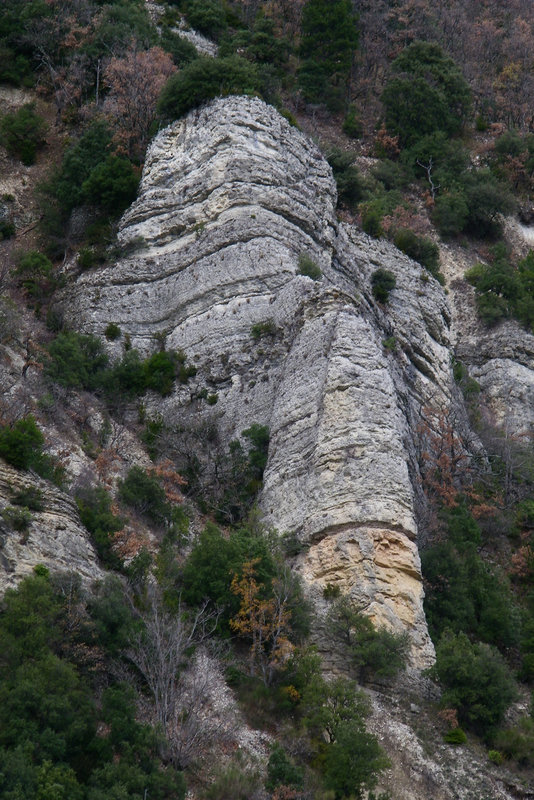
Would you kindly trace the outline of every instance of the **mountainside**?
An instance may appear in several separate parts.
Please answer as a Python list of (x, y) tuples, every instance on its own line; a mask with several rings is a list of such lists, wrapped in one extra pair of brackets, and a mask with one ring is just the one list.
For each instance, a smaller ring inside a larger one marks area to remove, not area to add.
[[(160, 133), (149, 148), (138, 199), (121, 220), (119, 242), (137, 251), (108, 268), (82, 274), (59, 302), (67, 321), (85, 333), (100, 335), (112, 321), (139, 351), (149, 351), (163, 332), (166, 348), (182, 350), (197, 370), (195, 378), (149, 409), (191, 426), (216, 424), (225, 443), (255, 422), (270, 427), (270, 442), (260, 506), (266, 522), (281, 531), (293, 531), (306, 547), (296, 564), (318, 602), (327, 583), (349, 593), (378, 623), (411, 632), (413, 665), (430, 666), (433, 651), (424, 622), (419, 558), (416, 544), (420, 489), (418, 428), (428, 415), (460, 404), (451, 373), (450, 314), (442, 288), (390, 245), (375, 242), (335, 220), (336, 191), (329, 167), (315, 147), (271, 108), (257, 99), (231, 98), (214, 102)], [(387, 306), (373, 302), (370, 276), (378, 268), (391, 270), (397, 278)], [(312, 258), (323, 274), (317, 281), (299, 273), (299, 256)], [(212, 408), (191, 400), (195, 390), (206, 386), (218, 397)], [(389, 352), (383, 343), (389, 336), (396, 340), (396, 348)]]
[(534, 145), (531, 71), (534, 11), (526, 0), (429, 4), (423, 0), (87, 0), (6, 1), (0, 25), (0, 374), (0, 796), (20, 800), (110, 800), (514, 800), (534, 798), (534, 210)]

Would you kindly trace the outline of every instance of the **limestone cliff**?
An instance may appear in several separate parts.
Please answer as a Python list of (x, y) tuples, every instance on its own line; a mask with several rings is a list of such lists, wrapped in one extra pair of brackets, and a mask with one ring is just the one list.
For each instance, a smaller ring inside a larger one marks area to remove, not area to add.
[(103, 576), (94, 548), (89, 542), (87, 533), (79, 518), (77, 506), (72, 498), (49, 483), (29, 473), (23, 473), (9, 466), (0, 459), (0, 512), (12, 508), (10, 501), (16, 494), (29, 488), (40, 492), (42, 509), (32, 512), (27, 529), (17, 531), (9, 521), (9, 512), (0, 521), (0, 595), (8, 588), (14, 587), (40, 563), (53, 571), (74, 572), (87, 582), (93, 582)]
[[(418, 430), (423, 408), (448, 408), (453, 400), (450, 358), (450, 312), (441, 286), (388, 243), (374, 241), (335, 219), (336, 192), (331, 170), (315, 145), (270, 107), (257, 99), (233, 97), (215, 101), (162, 131), (149, 148), (138, 199), (121, 220), (119, 240), (127, 254), (113, 266), (82, 274), (63, 297), (64, 313), (77, 328), (100, 336), (109, 322), (115, 322), (141, 352), (153, 352), (157, 335), (166, 337), (166, 347), (182, 349), (197, 368), (196, 386), (207, 386), (219, 399), (214, 409), (191, 404), (192, 388), (178, 387), (170, 398), (153, 402), (166, 417), (213, 419), (226, 441), (254, 422), (269, 425), (271, 437), (261, 505), (266, 521), (280, 530), (294, 532), (306, 547), (295, 563), (320, 609), (323, 588), (330, 583), (349, 593), (377, 622), (411, 633), (413, 665), (423, 667), (432, 662), (433, 652), (423, 615), (417, 522), (421, 499), (418, 459)], [(398, 282), (386, 307), (373, 301), (370, 279), (377, 267), (393, 271)], [(321, 268), (322, 279), (315, 281), (299, 273), (299, 259), (304, 253)]]

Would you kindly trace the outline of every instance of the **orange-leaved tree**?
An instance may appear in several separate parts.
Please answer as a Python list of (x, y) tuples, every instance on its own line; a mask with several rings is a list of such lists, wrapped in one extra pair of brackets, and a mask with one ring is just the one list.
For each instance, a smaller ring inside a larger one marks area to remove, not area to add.
[(241, 606), (235, 617), (230, 620), (230, 626), (238, 635), (252, 640), (250, 651), (250, 670), (252, 676), (259, 671), (265, 684), (270, 685), (277, 669), (293, 651), (294, 647), (289, 639), (291, 611), (289, 607), (291, 596), (291, 583), (284, 571), (277, 577), (272, 580), (272, 588), (268, 596), (262, 593), (265, 587), (256, 580), (256, 565), (260, 559), (253, 559), (243, 564), (241, 577), (234, 575), (230, 590), (241, 599)]
[(103, 108), (105, 113), (111, 117), (116, 130), (115, 140), (125, 149), (129, 157), (142, 158), (148, 141), (150, 128), (154, 119), (157, 100), (162, 89), (167, 80), (176, 70), (170, 55), (161, 48), (156, 46), (146, 51), (139, 51), (132, 47), (124, 57), (115, 57), (110, 60), (104, 72), (104, 79), (108, 92)]

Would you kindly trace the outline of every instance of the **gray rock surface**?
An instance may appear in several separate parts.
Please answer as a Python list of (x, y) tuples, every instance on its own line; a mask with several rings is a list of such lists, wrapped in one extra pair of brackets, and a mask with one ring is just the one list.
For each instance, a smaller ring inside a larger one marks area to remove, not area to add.
[[(418, 428), (429, 408), (442, 410), (458, 403), (452, 388), (448, 305), (442, 288), (417, 265), (386, 242), (377, 242), (336, 220), (336, 192), (331, 170), (313, 143), (258, 99), (232, 97), (215, 101), (162, 131), (149, 148), (138, 199), (121, 220), (119, 239), (126, 255), (111, 267), (82, 274), (63, 297), (64, 312), (72, 323), (86, 332), (102, 335), (108, 322), (115, 322), (143, 354), (156, 350), (155, 336), (166, 336), (166, 347), (182, 349), (199, 372), (189, 387), (179, 387), (165, 400), (153, 398), (148, 407), (169, 419), (214, 421), (226, 442), (254, 422), (270, 425), (271, 437), (261, 505), (265, 520), (282, 532), (291, 530), (306, 547), (295, 562), (319, 608), (327, 609), (321, 592), (330, 583), (350, 594), (379, 624), (410, 632), (413, 666), (427, 667), (434, 657), (421, 606), (423, 597), (417, 541), (421, 501)], [(372, 298), (371, 275), (378, 267), (393, 271), (398, 282), (387, 306), (379, 306)], [(215, 408), (200, 410), (191, 401), (193, 391), (204, 386), (219, 396)], [(300, 254), (307, 254), (323, 271), (317, 282), (299, 273)], [(263, 325), (263, 335), (252, 337), (253, 325)], [(110, 346), (119, 355), (120, 343)]]
[(53, 571), (74, 572), (86, 582), (92, 582), (103, 577), (94, 548), (88, 540), (88, 534), (80, 520), (76, 503), (72, 498), (49, 483), (32, 474), (18, 471), (0, 459), (0, 513), (8, 507), (12, 507), (12, 498), (16, 492), (32, 487), (42, 491), (42, 511), (32, 511), (28, 530), (17, 531), (0, 516), (0, 596), (8, 588), (14, 587), (40, 563)]

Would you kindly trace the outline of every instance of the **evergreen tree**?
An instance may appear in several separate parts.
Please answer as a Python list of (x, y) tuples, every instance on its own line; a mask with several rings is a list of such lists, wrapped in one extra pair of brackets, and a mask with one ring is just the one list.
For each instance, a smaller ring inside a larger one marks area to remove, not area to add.
[(345, 100), (352, 67), (353, 54), (358, 42), (358, 34), (355, 18), (350, 0), (308, 0), (303, 10), (302, 23), (302, 36), (300, 49), (301, 63), (299, 74), (299, 84), (305, 99), (311, 102), (324, 102), (333, 110), (340, 108)]

